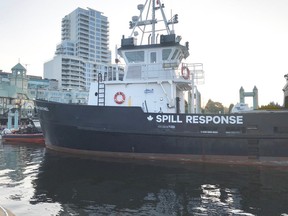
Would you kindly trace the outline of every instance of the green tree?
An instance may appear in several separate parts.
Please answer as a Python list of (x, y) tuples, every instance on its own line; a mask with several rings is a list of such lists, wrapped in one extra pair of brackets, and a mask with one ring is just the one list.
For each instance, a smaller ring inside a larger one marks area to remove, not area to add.
[(263, 105), (258, 109), (261, 110), (277, 110), (282, 109), (284, 108), (277, 103), (276, 104), (273, 102), (271, 102), (267, 105)]
[(214, 114), (224, 113), (224, 105), (223, 107), (222, 103), (218, 102), (215, 102), (210, 99), (209, 99), (206, 105), (204, 110), (206, 114), (207, 113)]
[(234, 104), (230, 104), (229, 108), (228, 109), (227, 113), (231, 113), (232, 108), (233, 110)]

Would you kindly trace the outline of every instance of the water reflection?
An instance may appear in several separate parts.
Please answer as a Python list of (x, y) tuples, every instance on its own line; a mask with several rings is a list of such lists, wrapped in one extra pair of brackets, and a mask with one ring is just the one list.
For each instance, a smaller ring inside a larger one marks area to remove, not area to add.
[(284, 215), (288, 213), (288, 172), (284, 169), (253, 167), (247, 167), (200, 164), (177, 164), (169, 163), (130, 161), (108, 161), (74, 157), (47, 151), (42, 147), (22, 145), (0, 145), (0, 203), (8, 207), (18, 215), (57, 215), (61, 216), (72, 215), (156, 215), (262, 215)]
[[(30, 200), (34, 193), (34, 186), (32, 183), (35, 178), (37, 178), (39, 167), (44, 157), (45, 153), (45, 149), (34, 145), (20, 144), (2, 144), (0, 139), (0, 204), (8, 208), (13, 211), (16, 215), (38, 215), (47, 204), (42, 204), (31, 206)], [(54, 211), (52, 215), (56, 215), (60, 208), (60, 206), (57, 211)]]
[(287, 195), (288, 189), (287, 181), (288, 177), (286, 170), (279, 170), (264, 168), (206, 165), (208, 164), (179, 165), (163, 163), (159, 165), (158, 162), (144, 163), (101, 161), (59, 155), (51, 152), (47, 152), (44, 160), (39, 169), (38, 177), (34, 180), (35, 192), (32, 203), (45, 202), (57, 202), (62, 204), (62, 212), (70, 212), (71, 214), (88, 215), (95, 213), (95, 215), (219, 215), (279, 215), (288, 211), (287, 203), (288, 199)]

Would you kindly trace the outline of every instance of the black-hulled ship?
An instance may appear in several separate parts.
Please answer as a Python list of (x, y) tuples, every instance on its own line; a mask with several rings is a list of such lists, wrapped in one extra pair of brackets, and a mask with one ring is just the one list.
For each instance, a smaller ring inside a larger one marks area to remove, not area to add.
[[(89, 105), (66, 104), (37, 100), (36, 104), (47, 148), (67, 152), (109, 157), (140, 158), (161, 160), (196, 161), (227, 163), (283, 164), (288, 164), (288, 111), (274, 111), (248, 112), (229, 114), (197, 114), (197, 90), (194, 84), (196, 79), (202, 79), (202, 64), (194, 64), (182, 63), (189, 55), (188, 43), (180, 45), (181, 37), (176, 35), (173, 29), (178, 20), (177, 14), (168, 20), (165, 16), (164, 7), (160, 0), (149, 0), (143, 5), (137, 5), (141, 15), (133, 17), (130, 26), (132, 33), (128, 38), (123, 37), (118, 53), (126, 64), (124, 76), (119, 73), (99, 74), (98, 82), (90, 84)], [(136, 40), (139, 34), (136, 30), (140, 31), (142, 36)], [(151, 18), (146, 18), (148, 13), (151, 12)], [(162, 15), (161, 19), (156, 19), (158, 14)], [(164, 28), (165, 34), (161, 32)], [(163, 26), (158, 27), (162, 22)], [(142, 43), (146, 40), (147, 44)]]

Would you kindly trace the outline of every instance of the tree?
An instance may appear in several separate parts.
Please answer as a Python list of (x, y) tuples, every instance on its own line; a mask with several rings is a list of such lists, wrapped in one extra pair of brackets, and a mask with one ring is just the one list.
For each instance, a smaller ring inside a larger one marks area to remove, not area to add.
[(230, 104), (230, 105), (228, 109), (228, 113), (232, 113), (231, 112), (234, 106), (234, 104)]
[(210, 99), (209, 99), (206, 105), (204, 111), (206, 112), (204, 113), (208, 113), (215, 114), (224, 113), (224, 106), (219, 102), (214, 102)]
[(284, 108), (277, 103), (276, 104), (273, 102), (271, 102), (267, 105), (263, 105), (258, 109), (261, 110), (277, 110), (282, 109)]

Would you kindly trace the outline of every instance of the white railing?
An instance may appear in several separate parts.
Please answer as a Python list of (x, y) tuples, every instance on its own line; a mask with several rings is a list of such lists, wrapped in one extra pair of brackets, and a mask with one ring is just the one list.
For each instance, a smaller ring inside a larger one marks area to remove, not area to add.
[[(184, 63), (179, 66), (172, 64), (170, 66), (165, 63), (155, 63), (151, 64), (130, 64), (129, 66), (120, 64), (112, 70), (107, 71), (105, 75), (106, 75), (107, 79), (105, 79), (105, 76), (103, 77), (105, 81), (119, 81), (123, 79), (119, 79), (119, 74), (123, 74), (123, 68), (127, 67), (126, 68), (124, 76), (124, 79), (129, 80), (149, 80), (153, 79), (162, 80), (180, 79), (189, 81), (195, 84), (204, 84), (204, 72), (202, 63)], [(122, 69), (117, 71), (117, 67)], [(110, 78), (108, 80), (107, 74)]]

